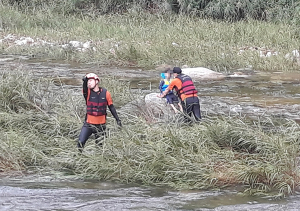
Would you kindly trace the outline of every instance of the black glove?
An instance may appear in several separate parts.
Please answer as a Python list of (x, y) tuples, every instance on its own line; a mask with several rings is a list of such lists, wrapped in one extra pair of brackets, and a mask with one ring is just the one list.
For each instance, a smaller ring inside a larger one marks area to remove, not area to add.
[(117, 120), (117, 125), (121, 127), (122, 127), (122, 125), (121, 120)]

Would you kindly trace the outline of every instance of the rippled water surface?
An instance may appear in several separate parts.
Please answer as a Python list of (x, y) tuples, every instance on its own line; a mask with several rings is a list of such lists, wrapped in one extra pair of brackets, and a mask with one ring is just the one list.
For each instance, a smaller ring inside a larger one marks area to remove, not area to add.
[(61, 179), (61, 176), (59, 180), (52, 177), (40, 176), (12, 177), (2, 177), (0, 181), (0, 210), (98, 210), (194, 210), (263, 210), (270, 211), (299, 210), (300, 205), (299, 196), (292, 196), (287, 199), (275, 200), (264, 198), (247, 197), (239, 195), (236, 190), (218, 191), (176, 191), (163, 188), (153, 188), (134, 186), (128, 186), (115, 183), (109, 183), (93, 181), (82, 181), (69, 178)]
[[(198, 79), (193, 79), (199, 92), (202, 113), (210, 115), (218, 114), (235, 115), (247, 115), (251, 116), (268, 115), (281, 116), (285, 118), (293, 119), (300, 122), (300, 72), (296, 72), (286, 73), (282, 72), (268, 73), (252, 71), (245, 71), (248, 77), (241, 77), (230, 74), (223, 80), (208, 80), (202, 81)], [(131, 88), (144, 90), (146, 92), (158, 92), (158, 86), (160, 79), (160, 72), (156, 71), (145, 71), (138, 69), (129, 69), (110, 67), (99, 67), (95, 64), (89, 64), (67, 63), (63, 62), (32, 59), (20, 56), (2, 55), (0, 58), (0, 71), (11, 71), (19, 69), (33, 71), (36, 76), (53, 78), (59, 85), (65, 85), (66, 87), (80, 89), (81, 87), (81, 79), (87, 72), (96, 72), (101, 77), (116, 77), (123, 80), (131, 82)]]

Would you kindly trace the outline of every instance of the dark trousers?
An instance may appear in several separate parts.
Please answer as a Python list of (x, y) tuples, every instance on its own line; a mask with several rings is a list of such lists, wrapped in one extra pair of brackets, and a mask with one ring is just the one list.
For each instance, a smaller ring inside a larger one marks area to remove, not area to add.
[(183, 109), (185, 114), (187, 115), (186, 120), (190, 121), (192, 120), (188, 117), (191, 117), (193, 113), (194, 116), (196, 121), (200, 121), (201, 117), (200, 107), (199, 98), (197, 97), (190, 97), (188, 98), (187, 98), (183, 101), (182, 102)]
[(106, 134), (106, 125), (104, 124), (95, 124), (97, 125), (91, 124), (84, 122), (84, 124), (82, 128), (79, 136), (78, 147), (80, 150), (80, 152), (83, 148), (85, 144), (89, 137), (93, 134), (95, 135), (96, 143), (96, 144), (101, 145), (103, 144), (98, 142), (100, 142), (99, 138), (102, 136), (103, 138)]

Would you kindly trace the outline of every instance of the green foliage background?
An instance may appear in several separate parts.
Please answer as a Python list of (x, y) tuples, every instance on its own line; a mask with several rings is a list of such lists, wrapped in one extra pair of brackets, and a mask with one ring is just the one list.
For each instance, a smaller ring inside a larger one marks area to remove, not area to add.
[(172, 12), (180, 14), (193, 15), (199, 16), (203, 18), (211, 18), (231, 21), (253, 19), (260, 20), (273, 21), (286, 20), (295, 22), (299, 22), (300, 14), (300, 0), (271, 0), (267, 1), (263, 0), (67, 0), (63, 1), (55, 0), (48, 1), (44, 0), (9, 0), (10, 4), (18, 4), (22, 8), (39, 7), (44, 8), (45, 5), (55, 5), (54, 10), (66, 13), (71, 13), (81, 11), (91, 11), (98, 12), (102, 14), (109, 13), (123, 13), (133, 8), (138, 8), (152, 12), (159, 13)]

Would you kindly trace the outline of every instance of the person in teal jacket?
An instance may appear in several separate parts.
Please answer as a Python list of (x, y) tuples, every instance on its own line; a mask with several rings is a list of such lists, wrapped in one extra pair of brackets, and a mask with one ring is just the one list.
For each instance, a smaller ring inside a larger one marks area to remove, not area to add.
[[(181, 103), (178, 98), (173, 92), (174, 91), (170, 91), (165, 97), (166, 97), (167, 103), (168, 104), (171, 106), (175, 113), (177, 113), (179, 112), (175, 106), (174, 107), (174, 102), (178, 103), (179, 108), (182, 113), (183, 111), (183, 109)], [(166, 90), (166, 89), (169, 85), (171, 80), (171, 75), (170, 71), (167, 70), (163, 73), (161, 73), (161, 80), (159, 86), (160, 91), (161, 93)]]

